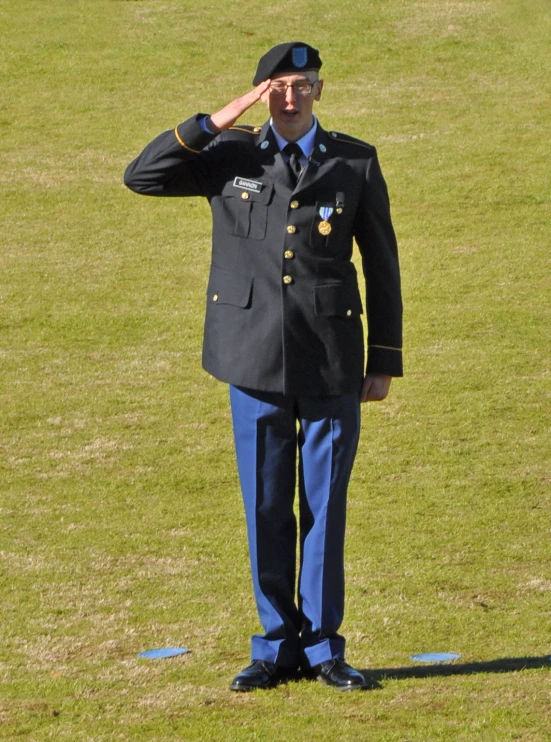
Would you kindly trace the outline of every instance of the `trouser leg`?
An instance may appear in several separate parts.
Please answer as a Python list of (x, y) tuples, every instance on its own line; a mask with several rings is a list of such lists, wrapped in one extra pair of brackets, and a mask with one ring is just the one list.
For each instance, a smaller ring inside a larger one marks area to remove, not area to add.
[(299, 435), (299, 473), (301, 570), (299, 584), (299, 605), (302, 616), (302, 643), (303, 663), (312, 666), (331, 659), (344, 656), (345, 639), (337, 633), (344, 615), (344, 548), (347, 489), (356, 453), (360, 427), (360, 412), (358, 394), (319, 398), (299, 398), (298, 405), (300, 426)]
[(245, 509), (253, 586), (259, 617), (265, 634), (252, 637), (251, 659), (262, 659), (285, 666), (296, 666), (299, 661), (299, 636), (301, 621), (295, 602), (296, 542), (297, 530), (293, 507), (296, 479), (297, 432), (295, 403), (294, 399), (278, 394), (257, 392), (230, 386), (230, 394), (237, 461)]

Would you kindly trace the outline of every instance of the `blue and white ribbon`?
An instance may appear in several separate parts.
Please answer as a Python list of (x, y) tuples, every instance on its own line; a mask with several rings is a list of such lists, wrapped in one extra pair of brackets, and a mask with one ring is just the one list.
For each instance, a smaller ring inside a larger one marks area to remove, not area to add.
[(319, 210), (319, 214), (322, 219), (322, 220), (326, 221), (330, 218), (332, 214), (334, 209), (331, 207), (320, 207)]

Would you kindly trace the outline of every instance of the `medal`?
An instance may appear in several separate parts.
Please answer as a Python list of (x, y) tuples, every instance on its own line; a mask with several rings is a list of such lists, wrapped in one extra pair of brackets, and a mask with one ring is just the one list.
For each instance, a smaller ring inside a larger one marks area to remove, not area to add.
[(331, 225), (328, 220), (331, 216), (333, 212), (333, 207), (320, 207), (318, 212), (322, 220), (318, 226), (318, 231), (323, 235), (329, 235), (332, 230)]

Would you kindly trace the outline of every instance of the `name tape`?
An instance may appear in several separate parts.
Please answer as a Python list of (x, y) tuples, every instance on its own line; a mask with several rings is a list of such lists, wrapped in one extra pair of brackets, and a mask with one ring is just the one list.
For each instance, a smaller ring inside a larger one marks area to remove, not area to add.
[(238, 188), (243, 189), (257, 193), (261, 192), (263, 184), (260, 182), (244, 179), (245, 178), (235, 177), (233, 185)]

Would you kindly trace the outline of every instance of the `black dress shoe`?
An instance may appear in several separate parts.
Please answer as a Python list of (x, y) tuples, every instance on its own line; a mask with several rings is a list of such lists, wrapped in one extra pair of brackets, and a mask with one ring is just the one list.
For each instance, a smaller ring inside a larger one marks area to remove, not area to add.
[(275, 686), (284, 679), (285, 673), (278, 669), (274, 663), (262, 660), (254, 660), (252, 663), (236, 676), (229, 687), (234, 691), (251, 691), (257, 689), (267, 689)]
[(320, 681), (339, 690), (364, 690), (368, 688), (368, 684), (362, 674), (349, 665), (342, 659), (332, 659), (314, 667), (313, 669)]

